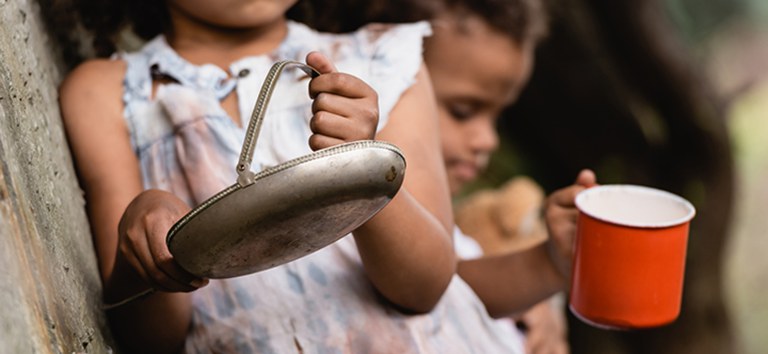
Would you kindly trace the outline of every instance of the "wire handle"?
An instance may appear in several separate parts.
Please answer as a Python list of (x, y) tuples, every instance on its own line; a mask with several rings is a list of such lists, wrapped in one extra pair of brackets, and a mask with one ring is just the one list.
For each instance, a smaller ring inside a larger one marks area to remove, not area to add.
[(112, 303), (102, 304), (101, 309), (107, 311), (121, 306), (138, 299), (143, 298), (152, 294), (156, 291), (154, 288), (148, 288), (136, 294), (130, 296), (122, 300)]
[[(294, 66), (299, 68), (312, 78), (319, 76), (319, 72), (310, 66), (296, 61), (284, 60), (276, 63), (272, 66), (264, 81), (250, 119), (238, 164), (236, 168), (238, 175), (237, 183), (242, 187), (246, 186), (253, 183), (255, 174), (250, 170), (257, 138), (266, 112), (267, 105), (273, 93), (276, 82), (283, 70), (288, 66)], [(156, 290), (151, 287), (117, 302), (106, 304), (102, 304), (102, 310), (110, 310), (136, 300), (153, 294)]]
[(242, 188), (253, 183), (255, 175), (251, 169), (254, 151), (256, 143), (266, 111), (269, 101), (273, 93), (276, 82), (283, 70), (288, 66), (294, 66), (299, 68), (312, 78), (319, 76), (319, 72), (310, 66), (296, 61), (284, 60), (276, 63), (272, 66), (264, 81), (250, 119), (239, 160), (235, 170), (238, 174), (237, 182)]

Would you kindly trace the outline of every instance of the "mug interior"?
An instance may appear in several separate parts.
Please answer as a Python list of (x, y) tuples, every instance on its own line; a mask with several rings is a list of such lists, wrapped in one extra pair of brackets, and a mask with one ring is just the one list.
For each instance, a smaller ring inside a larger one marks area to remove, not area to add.
[(648, 187), (632, 185), (602, 185), (587, 189), (578, 194), (575, 201), (578, 209), (585, 214), (600, 220), (626, 226), (639, 227), (667, 227), (681, 224), (690, 221), (695, 214), (695, 209), (692, 204), (683, 198), (668, 192)]

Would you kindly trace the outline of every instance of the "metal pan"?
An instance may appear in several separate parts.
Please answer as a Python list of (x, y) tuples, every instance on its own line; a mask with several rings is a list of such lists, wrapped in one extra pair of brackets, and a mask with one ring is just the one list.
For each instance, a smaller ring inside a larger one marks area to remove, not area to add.
[(313, 77), (318, 74), (311, 68), (299, 62), (281, 61), (273, 66), (266, 78), (252, 115), (237, 168), (238, 181), (192, 210), (173, 226), (167, 236), (168, 247), (179, 265), (194, 275), (207, 278), (226, 278), (244, 275), (268, 269), (310, 254), (336, 241), (370, 219), (392, 199), (399, 189), (404, 178), (405, 160), (400, 150), (392, 144), (368, 140), (348, 143), (317, 151), (254, 174), (250, 168), (257, 135), (276, 81), (283, 68), (295, 65)]

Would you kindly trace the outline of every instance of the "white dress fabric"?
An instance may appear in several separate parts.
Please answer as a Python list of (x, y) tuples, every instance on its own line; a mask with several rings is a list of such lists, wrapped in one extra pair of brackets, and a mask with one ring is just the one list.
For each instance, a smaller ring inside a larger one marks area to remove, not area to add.
[[(474, 239), (464, 234), (458, 226), (455, 226), (453, 235), (454, 237), (454, 244), (457, 256), (461, 259), (468, 260), (477, 259), (482, 257), (484, 253), (479, 243)], [(512, 318), (506, 317), (508, 318), (501, 318), (496, 320), (500, 326), (507, 327), (514, 340), (513, 341), (515, 348), (515, 352), (524, 353), (525, 351), (525, 334), (516, 326), (515, 322)]]
[[(194, 206), (236, 181), (235, 170), (247, 122), (266, 73), (274, 62), (285, 59), (303, 61), (309, 51), (318, 50), (328, 55), (340, 71), (352, 73), (370, 84), (379, 93), (380, 129), (386, 124), (390, 112), (403, 92), (412, 85), (421, 63), (422, 39), (431, 32), (427, 23), (419, 23), (393, 26), (371, 25), (351, 34), (337, 35), (318, 33), (299, 23), (289, 22), (288, 35), (280, 46), (269, 54), (243, 58), (234, 62), (227, 71), (213, 65), (193, 65), (176, 54), (161, 35), (136, 52), (117, 55), (128, 64), (124, 86), (125, 117), (134, 148), (140, 162), (144, 187), (171, 191)], [(346, 236), (334, 244), (303, 258), (256, 274), (223, 280), (212, 280), (209, 285), (193, 293), (193, 322), (186, 343), (186, 352), (192, 353), (517, 353), (519, 346), (510, 330), (489, 318), (482, 304), (466, 283), (456, 275), (435, 310), (425, 315), (406, 315), (388, 305), (375, 291), (365, 275), (353, 238)], [(298, 70), (287, 70), (281, 77), (269, 106), (256, 148), (253, 169), (259, 170), (311, 152), (307, 144), (312, 103), (308, 97), (306, 75)], [(232, 93), (237, 94), (241, 124), (237, 124), (221, 109), (220, 100)], [(160, 84), (153, 93), (152, 80)]]

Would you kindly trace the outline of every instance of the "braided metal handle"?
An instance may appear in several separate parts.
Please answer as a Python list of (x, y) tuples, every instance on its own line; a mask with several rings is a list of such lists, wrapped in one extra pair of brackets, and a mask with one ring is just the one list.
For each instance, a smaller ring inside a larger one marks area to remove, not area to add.
[(306, 73), (312, 78), (319, 76), (319, 72), (310, 66), (300, 62), (294, 61), (287, 60), (277, 62), (272, 66), (263, 83), (249, 122), (239, 160), (236, 169), (238, 176), (237, 182), (242, 187), (252, 184), (254, 181), (254, 174), (251, 168), (255, 146), (267, 108), (270, 99), (273, 93), (275, 85), (282, 71), (288, 66), (297, 67)]
[[(296, 66), (313, 78), (321, 75), (315, 69), (305, 64), (299, 62), (286, 60), (275, 63), (271, 68), (266, 77), (251, 116), (245, 137), (243, 146), (237, 167), (238, 178), (237, 182), (243, 187), (253, 183), (255, 174), (250, 169), (256, 142), (266, 110), (268, 104), (279, 76), (285, 67), (290, 66)], [(157, 291), (153, 288), (149, 288), (122, 300), (114, 303), (102, 304), (102, 310), (110, 310), (151, 294)]]

